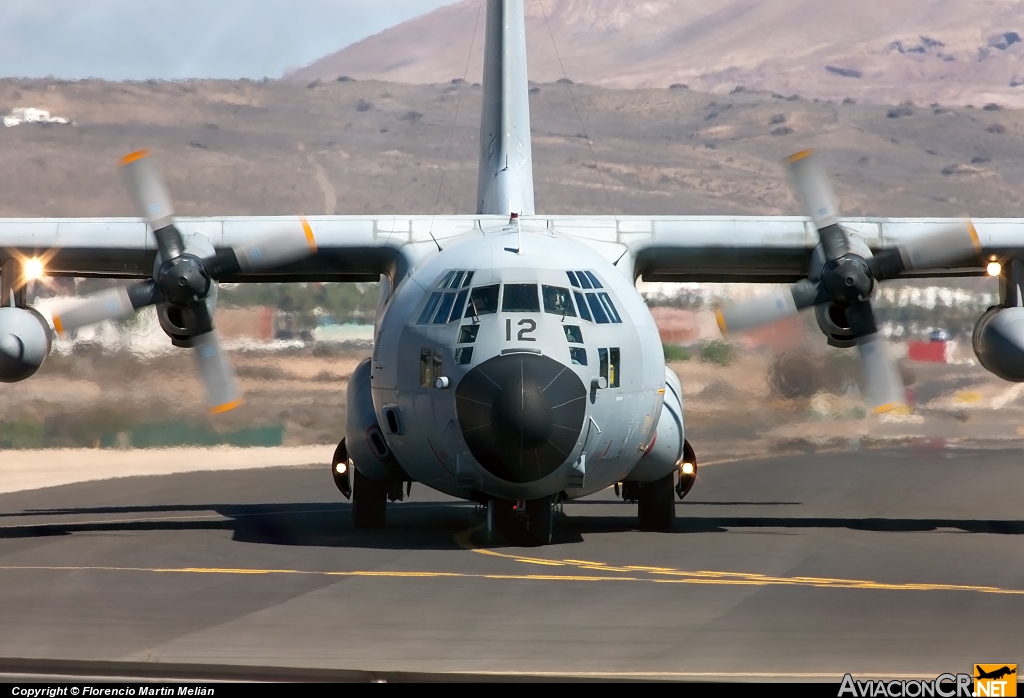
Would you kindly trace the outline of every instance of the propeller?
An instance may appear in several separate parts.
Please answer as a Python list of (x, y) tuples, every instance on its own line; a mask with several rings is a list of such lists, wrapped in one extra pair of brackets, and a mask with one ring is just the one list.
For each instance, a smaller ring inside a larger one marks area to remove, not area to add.
[(210, 413), (217, 414), (233, 409), (242, 403), (235, 373), (214, 328), (206, 300), (214, 281), (226, 280), (237, 274), (265, 270), (296, 261), (316, 252), (316, 243), (309, 223), (303, 218), (300, 225), (259, 241), (221, 251), (204, 259), (186, 252), (182, 236), (174, 224), (174, 211), (168, 191), (148, 151), (138, 151), (122, 158), (120, 164), (133, 202), (150, 225), (157, 243), (161, 263), (153, 277), (130, 286), (107, 290), (86, 298), (52, 317), (55, 330), (62, 334), (102, 321), (124, 319), (145, 306), (166, 303), (180, 310), (183, 326), (188, 330)]
[(865, 396), (873, 411), (879, 414), (904, 405), (904, 389), (883, 337), (879, 333), (870, 297), (877, 282), (895, 278), (906, 271), (947, 267), (970, 259), (980, 253), (981, 245), (976, 230), (969, 220), (957, 225), (943, 226), (894, 248), (886, 249), (867, 259), (853, 250), (847, 233), (839, 224), (839, 210), (831, 185), (813, 151), (805, 150), (789, 157), (785, 161), (799, 197), (817, 229), (825, 259), (819, 278), (802, 280), (789, 287), (715, 312), (723, 335), (753, 329), (794, 315), (806, 308), (829, 302), (843, 309), (857, 346), (864, 378)]

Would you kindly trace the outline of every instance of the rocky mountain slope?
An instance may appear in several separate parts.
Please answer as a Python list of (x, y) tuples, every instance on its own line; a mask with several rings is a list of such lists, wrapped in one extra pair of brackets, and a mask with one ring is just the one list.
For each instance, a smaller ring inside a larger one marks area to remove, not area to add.
[[(921, 105), (937, 103), (958, 105), (996, 103), (1024, 108), (1024, 2), (1017, 0), (864, 0), (853, 2), (829, 0), (526, 0), (530, 73), (537, 82), (552, 82), (564, 77), (597, 86), (639, 88), (684, 84), (703, 91), (728, 92), (738, 87), (829, 99), (853, 98), (887, 104), (909, 100)], [(301, 82), (336, 80), (339, 76), (416, 83), (438, 83), (464, 77), (473, 83), (482, 73), (482, 0), (463, 0), (389, 29), (294, 72), (290, 77)]]

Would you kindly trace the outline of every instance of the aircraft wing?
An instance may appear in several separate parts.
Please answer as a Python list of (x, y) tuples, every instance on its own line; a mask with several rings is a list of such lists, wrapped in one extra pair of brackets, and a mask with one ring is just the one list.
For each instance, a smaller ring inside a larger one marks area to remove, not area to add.
[[(664, 216), (650, 217), (626, 216), (569, 217), (548, 218), (548, 228), (586, 241), (619, 266), (630, 265), (635, 278), (658, 282), (794, 282), (806, 275), (812, 251), (820, 243), (817, 231), (809, 219), (801, 217)], [(1024, 219), (973, 219), (982, 249), (976, 259), (954, 268), (916, 271), (905, 276), (971, 276), (984, 274), (987, 263), (1021, 255), (1024, 245)], [(838, 223), (852, 234), (862, 239), (873, 252), (897, 247), (963, 221), (949, 218), (843, 218)]]
[[(812, 251), (818, 243), (818, 234), (810, 220), (802, 217), (664, 216), (534, 216), (520, 219), (524, 228), (540, 229), (581, 240), (628, 273), (645, 281), (700, 282), (793, 282), (806, 275)], [(233, 277), (233, 281), (376, 281), (382, 275), (395, 277), (457, 236), (485, 233), (508, 225), (508, 220), (498, 216), (318, 216), (309, 218), (319, 254), (271, 271)], [(136, 218), (0, 219), (0, 262), (11, 256), (46, 256), (46, 273), (56, 276), (139, 278), (150, 276), (157, 245), (144, 220)], [(184, 236), (203, 235), (217, 250), (244, 244), (301, 224), (298, 217), (241, 217), (177, 218), (175, 223)], [(1024, 219), (974, 219), (982, 249), (976, 259), (956, 268), (915, 271), (913, 276), (971, 276), (984, 274), (986, 262), (1020, 255), (1024, 249)], [(946, 218), (846, 218), (839, 223), (875, 252), (904, 244), (959, 220)]]
[[(378, 281), (381, 275), (391, 276), (400, 274), (421, 256), (437, 249), (432, 237), (442, 245), (452, 237), (480, 231), (481, 217), (380, 216), (374, 217), (321, 216), (307, 218), (317, 245), (318, 255), (270, 271), (232, 276), (232, 282), (291, 281)], [(145, 221), (139, 218), (24, 219), (0, 219), (0, 263), (11, 257), (38, 257), (46, 260), (45, 268), (47, 275), (122, 278), (146, 278), (153, 273), (156, 242)], [(176, 217), (175, 224), (187, 242), (191, 236), (202, 236), (218, 250), (242, 245), (294, 228), (301, 231), (300, 217)]]

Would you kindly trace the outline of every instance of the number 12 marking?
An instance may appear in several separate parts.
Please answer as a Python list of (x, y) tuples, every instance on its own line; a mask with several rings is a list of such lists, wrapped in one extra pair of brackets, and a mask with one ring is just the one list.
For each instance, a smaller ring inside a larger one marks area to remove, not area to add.
[[(518, 322), (518, 327), (522, 329), (518, 330), (517, 339), (520, 341), (528, 341), (532, 342), (537, 341), (536, 338), (528, 336), (536, 331), (537, 327), (537, 323), (531, 319), (524, 319)], [(511, 319), (506, 319), (506, 341), (512, 341), (512, 323)]]

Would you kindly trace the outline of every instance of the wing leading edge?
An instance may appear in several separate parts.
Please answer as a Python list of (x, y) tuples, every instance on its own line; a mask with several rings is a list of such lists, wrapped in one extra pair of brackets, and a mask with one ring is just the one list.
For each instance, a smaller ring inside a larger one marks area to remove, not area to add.
[[(306, 218), (315, 238), (318, 255), (269, 271), (238, 274), (231, 281), (248, 282), (294, 281), (378, 281), (381, 275), (399, 278), (421, 258), (437, 251), (437, 246), (452, 238), (468, 234), (480, 234), (481, 216), (447, 218), (382, 216), (378, 217), (315, 216)], [(38, 257), (46, 259), (46, 273), (53, 276), (144, 278), (152, 274), (157, 244), (145, 221), (137, 218), (97, 218), (93, 219), (0, 219), (0, 262), (11, 257)], [(176, 224), (186, 241), (195, 236), (204, 238), (218, 250), (244, 245), (279, 232), (291, 225), (301, 230), (303, 217), (260, 217), (176, 218)]]
[[(572, 237), (592, 247), (627, 274), (648, 281), (693, 282), (792, 282), (805, 277), (818, 236), (812, 222), (800, 217), (659, 216), (538, 216), (521, 219), (523, 226)], [(318, 255), (273, 271), (236, 277), (238, 281), (377, 281), (382, 274), (396, 280), (419, 261), (463, 235), (480, 235), (508, 224), (499, 216), (470, 215), (466, 216), (320, 216), (308, 218), (319, 250)], [(157, 246), (144, 220), (132, 218), (89, 219), (0, 219), (0, 262), (10, 256), (47, 256), (47, 274), (58, 276), (141, 278), (151, 275)], [(982, 249), (977, 258), (955, 268), (915, 271), (912, 276), (968, 276), (984, 274), (986, 262), (1021, 255), (1024, 250), (1024, 219), (974, 219)], [(217, 250), (257, 240), (290, 223), (301, 226), (300, 217), (261, 217), (178, 218), (178, 226), (184, 236), (203, 235)], [(839, 223), (874, 252), (902, 245), (956, 219), (930, 218), (846, 218)]]

